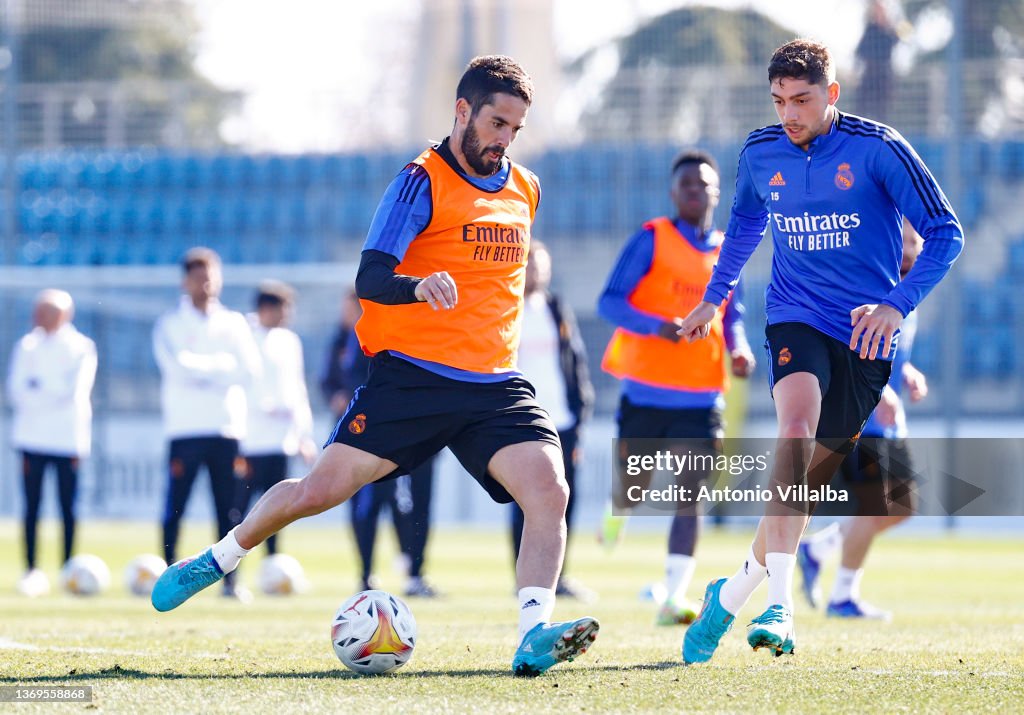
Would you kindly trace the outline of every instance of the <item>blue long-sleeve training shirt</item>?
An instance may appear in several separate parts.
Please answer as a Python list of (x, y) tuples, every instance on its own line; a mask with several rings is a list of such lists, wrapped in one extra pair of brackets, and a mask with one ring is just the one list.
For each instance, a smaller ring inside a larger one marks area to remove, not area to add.
[[(598, 315), (616, 326), (640, 335), (656, 335), (664, 321), (661, 317), (637, 309), (629, 301), (629, 297), (642, 279), (651, 269), (654, 255), (654, 231), (644, 228), (633, 235), (623, 249), (608, 279), (598, 303)], [(622, 393), (634, 405), (667, 409), (705, 408), (723, 405), (721, 391), (688, 391), (655, 386), (629, 379), (622, 379)], [(739, 347), (748, 347), (743, 320), (742, 287), (740, 283), (726, 306), (723, 318), (724, 334), (727, 349), (731, 351)], [(677, 217), (673, 224), (691, 246), (700, 251), (712, 251), (719, 245), (721, 234), (715, 230), (701, 236), (695, 227)]]
[[(887, 304), (907, 316), (945, 275), (963, 248), (963, 229), (935, 179), (908, 143), (893, 129), (873, 121), (838, 112), (829, 132), (814, 139), (806, 152), (789, 140), (780, 124), (751, 132), (740, 154), (734, 204), (720, 257), (703, 299), (718, 305), (735, 285), (744, 266), (770, 224), (773, 237), (772, 274), (766, 292), (767, 323), (803, 322), (847, 344), (851, 338), (850, 310), (864, 304)], [(901, 282), (899, 272), (902, 253), (902, 216), (906, 216), (924, 239), (923, 249), (911, 271)]]

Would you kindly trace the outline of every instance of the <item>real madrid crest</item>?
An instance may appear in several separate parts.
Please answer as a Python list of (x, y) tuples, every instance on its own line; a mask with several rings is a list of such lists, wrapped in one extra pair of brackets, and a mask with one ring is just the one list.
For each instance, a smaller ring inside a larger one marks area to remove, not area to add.
[(841, 190), (849, 190), (853, 186), (855, 178), (854, 175), (850, 169), (850, 163), (841, 163), (837, 168), (837, 172), (834, 178), (834, 182), (837, 188)]

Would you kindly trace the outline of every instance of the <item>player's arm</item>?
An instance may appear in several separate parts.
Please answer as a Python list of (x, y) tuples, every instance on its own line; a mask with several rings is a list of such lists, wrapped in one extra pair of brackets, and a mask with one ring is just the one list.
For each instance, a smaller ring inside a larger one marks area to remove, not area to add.
[(861, 358), (874, 359), (880, 346), (884, 357), (889, 355), (892, 338), (904, 318), (913, 311), (946, 274), (962, 251), (964, 242), (963, 229), (950, 204), (933, 176), (911, 147), (898, 133), (891, 132), (874, 158), (872, 167), (876, 178), (889, 194), (898, 208), (922, 236), (923, 248), (910, 272), (886, 295), (879, 305), (860, 306), (851, 312), (852, 333), (850, 347), (856, 351), (859, 342)]
[(679, 336), (690, 342), (708, 336), (709, 325), (720, 305), (736, 287), (744, 266), (756, 249), (764, 235), (768, 222), (767, 196), (760, 192), (753, 179), (750, 168), (748, 151), (745, 147), (739, 158), (735, 197), (719, 258), (702, 300), (683, 321), (678, 331)]
[(433, 212), (429, 176), (424, 168), (416, 164), (409, 164), (399, 173), (386, 190), (375, 212), (363, 249), (355, 284), (356, 294), (360, 299), (388, 305), (428, 302), (434, 309), (454, 307), (457, 301), (457, 291), (454, 281), (447, 272), (439, 272), (423, 277), (401, 275), (395, 271), (413, 240), (428, 226)]
[(637, 309), (629, 302), (629, 298), (641, 280), (650, 270), (653, 261), (654, 247), (653, 229), (642, 229), (628, 241), (611, 272), (598, 302), (598, 313), (602, 318), (619, 327), (639, 335), (657, 335), (673, 341), (678, 341), (675, 331), (678, 326), (673, 322), (665, 321), (662, 317)]
[(158, 320), (153, 333), (153, 345), (154, 357), (163, 376), (189, 383), (202, 385), (220, 381), (223, 377), (238, 370), (238, 360), (235, 354), (226, 350), (208, 354), (200, 353), (190, 350), (184, 336), (172, 324), (175, 314), (168, 314)]
[(733, 376), (744, 378), (749, 377), (757, 364), (746, 336), (744, 320), (745, 307), (742, 301), (743, 282), (739, 280), (736, 287), (727, 300), (723, 317), (724, 338), (730, 357)]

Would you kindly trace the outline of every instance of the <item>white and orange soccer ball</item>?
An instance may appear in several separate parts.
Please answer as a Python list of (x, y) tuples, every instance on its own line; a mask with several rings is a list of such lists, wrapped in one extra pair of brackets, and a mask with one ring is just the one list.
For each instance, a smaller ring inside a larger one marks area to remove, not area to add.
[(344, 665), (355, 672), (363, 674), (380, 674), (392, 672), (410, 660), (414, 651), (417, 634), (417, 626), (411, 611), (403, 601), (395, 596), (380, 590), (370, 590), (355, 594), (339, 607), (332, 622), (331, 637), (335, 653)]
[(167, 567), (166, 562), (161, 558), (153, 554), (142, 554), (131, 560), (126, 567), (124, 573), (125, 586), (133, 594), (137, 596), (147, 596), (151, 594), (155, 582)]
[(69, 559), (61, 570), (61, 581), (63, 588), (74, 595), (85, 596), (96, 595), (104, 591), (109, 586), (111, 577), (109, 569), (105, 563), (100, 557), (89, 554), (80, 554)]
[(267, 557), (263, 561), (260, 568), (259, 581), (261, 591), (267, 595), (282, 596), (303, 593), (309, 591), (309, 583), (300, 562), (290, 555), (278, 553)]

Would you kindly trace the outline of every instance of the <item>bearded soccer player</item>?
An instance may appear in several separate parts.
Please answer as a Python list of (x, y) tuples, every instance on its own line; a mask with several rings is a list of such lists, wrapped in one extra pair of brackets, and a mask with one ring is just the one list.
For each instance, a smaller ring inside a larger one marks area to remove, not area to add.
[(517, 567), (520, 606), (519, 645), (512, 664), (515, 675), (536, 675), (587, 650), (600, 628), (595, 618), (549, 624), (565, 547), (567, 490), (557, 430), (516, 367), (530, 229), (541, 193), (536, 176), (504, 155), (524, 124), (534, 94), (531, 79), (514, 60), (500, 55), (474, 58), (458, 84), (452, 135), (415, 158), (391, 183), (375, 214), (363, 252), (355, 286), (364, 311), (355, 329), (364, 352), (374, 355), (367, 383), (357, 390), (313, 470), (303, 478), (283, 481), (266, 492), (246, 518), (222, 540), (194, 558), (171, 566), (158, 582), (151, 598), (158, 611), (171, 610), (233, 569), (247, 552), (289, 523), (341, 504), (367, 483), (408, 473), (446, 446), (496, 502), (517, 501), (525, 515), (522, 545)]
[[(768, 67), (770, 91), (780, 123), (751, 132), (741, 152), (734, 205), (719, 260), (701, 302), (684, 320), (678, 334), (691, 341), (707, 336), (711, 322), (771, 222), (774, 246), (771, 277), (766, 293), (768, 367), (779, 427), (772, 485), (805, 484), (815, 490), (831, 477), (843, 456), (853, 448), (889, 377), (902, 321), (946, 274), (963, 248), (963, 230), (941, 188), (911, 146), (892, 127), (841, 112), (835, 107), (841, 92), (828, 48), (815, 42), (795, 39), (775, 51)], [(751, 593), (768, 576), (767, 609), (748, 626), (748, 644), (780, 655), (795, 650), (792, 585), (797, 547), (808, 520), (806, 504), (799, 514), (789, 505), (769, 502), (746, 559), (734, 576), (709, 583), (700, 617), (686, 632), (682, 655), (686, 664), (708, 662)], [(902, 220), (905, 215), (925, 239), (918, 261), (901, 282)]]

